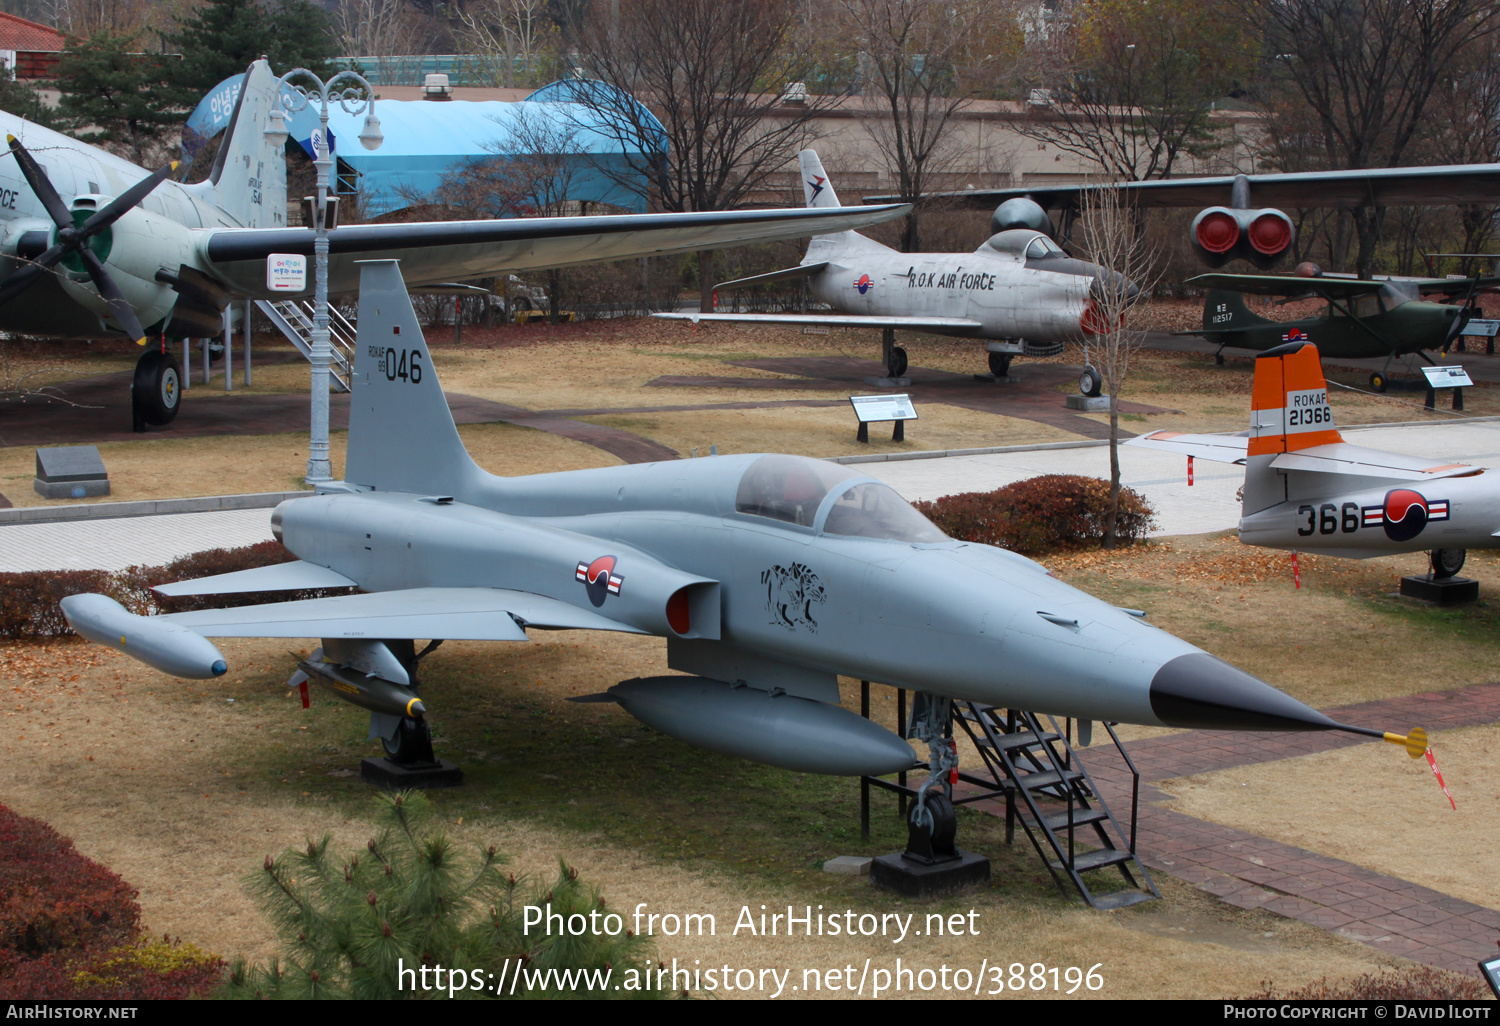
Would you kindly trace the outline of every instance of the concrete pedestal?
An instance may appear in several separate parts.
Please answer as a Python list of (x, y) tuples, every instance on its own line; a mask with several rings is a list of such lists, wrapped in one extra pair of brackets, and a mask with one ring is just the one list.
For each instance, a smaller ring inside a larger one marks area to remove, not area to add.
[(1079, 394), (1070, 394), (1065, 397), (1065, 405), (1067, 409), (1089, 412), (1107, 412), (1109, 408), (1109, 396), (1096, 396), (1092, 397)]
[(913, 383), (909, 377), (864, 377), (863, 382), (871, 386), (881, 388), (908, 387)]
[(990, 863), (986, 857), (957, 849), (960, 857), (956, 860), (930, 865), (906, 859), (903, 853), (894, 853), (875, 857), (870, 868), (871, 881), (876, 885), (907, 897), (920, 898), (940, 896), (971, 886), (987, 883), (990, 878)]
[(1430, 573), (1403, 577), (1400, 583), (1400, 592), (1402, 596), (1429, 602), (1441, 606), (1449, 606), (1470, 603), (1478, 600), (1478, 580), (1454, 576), (1435, 580)]
[(383, 757), (363, 759), (361, 763), (361, 778), (363, 782), (390, 790), (443, 788), (460, 786), (463, 781), (463, 774), (460, 768), (447, 760), (439, 759), (436, 766), (403, 766)]

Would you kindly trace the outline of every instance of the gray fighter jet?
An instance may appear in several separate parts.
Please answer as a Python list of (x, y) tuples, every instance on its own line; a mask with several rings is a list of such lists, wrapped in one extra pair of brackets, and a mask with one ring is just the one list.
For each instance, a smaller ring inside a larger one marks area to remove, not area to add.
[(227, 673), (227, 662), (208, 637), (322, 638), (292, 682), (312, 680), (371, 712), (371, 731), (397, 763), (432, 759), (426, 720), (433, 698), (417, 695), (415, 639), (527, 640), (527, 629), (593, 629), (666, 637), (668, 665), (682, 675), (625, 681), (606, 694), (649, 725), (696, 745), (795, 770), (834, 774), (883, 774), (911, 768), (916, 760), (907, 741), (839, 706), (839, 674), (924, 692), (934, 779), (952, 767), (936, 726), (953, 698), (1073, 717), (1172, 727), (1350, 731), (1407, 744), (1407, 738), (1336, 722), (1257, 679), (1120, 609), (1065, 585), (1029, 558), (947, 537), (886, 485), (843, 465), (790, 455), (736, 455), (507, 478), (481, 471), (461, 444), (395, 260), (363, 263), (346, 479), (276, 508), (272, 530), (299, 561), (162, 587), (171, 596), (358, 586), (362, 593), (142, 618), (98, 594), (65, 598), (61, 606), (77, 632), (175, 676), (206, 679)]

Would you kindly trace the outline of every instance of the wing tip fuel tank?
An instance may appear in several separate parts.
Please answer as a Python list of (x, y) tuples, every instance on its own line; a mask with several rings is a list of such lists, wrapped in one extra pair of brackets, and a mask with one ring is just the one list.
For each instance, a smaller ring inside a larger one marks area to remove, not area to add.
[(115, 600), (100, 594), (78, 594), (61, 599), (60, 605), (70, 625), (81, 635), (89, 640), (113, 648), (171, 675), (189, 679), (211, 679), (227, 673), (227, 662), (211, 642), (187, 628), (161, 618), (141, 616), (131, 613)]

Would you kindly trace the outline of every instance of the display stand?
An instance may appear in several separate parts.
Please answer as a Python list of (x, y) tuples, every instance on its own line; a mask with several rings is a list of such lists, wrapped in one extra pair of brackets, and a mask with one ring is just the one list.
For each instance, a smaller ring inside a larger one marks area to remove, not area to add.
[(888, 395), (851, 396), (850, 401), (858, 421), (856, 440), (864, 444), (869, 442), (868, 425), (872, 422), (894, 421), (892, 441), (899, 442), (904, 441), (904, 422), (919, 419), (909, 394), (893, 394)]

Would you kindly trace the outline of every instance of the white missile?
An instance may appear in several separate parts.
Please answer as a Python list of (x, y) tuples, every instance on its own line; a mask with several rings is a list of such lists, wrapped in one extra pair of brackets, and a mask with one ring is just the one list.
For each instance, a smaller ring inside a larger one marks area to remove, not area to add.
[(796, 771), (836, 775), (881, 775), (911, 769), (918, 761), (908, 743), (876, 723), (832, 704), (690, 676), (666, 676), (626, 680), (606, 693), (636, 718), (660, 731), (695, 746)]
[(78, 594), (62, 599), (60, 605), (69, 623), (75, 631), (87, 639), (113, 648), (173, 676), (192, 679), (209, 679), (223, 675), (227, 670), (227, 662), (212, 643), (184, 626), (156, 617), (144, 617), (131, 613), (113, 599), (100, 594)]

